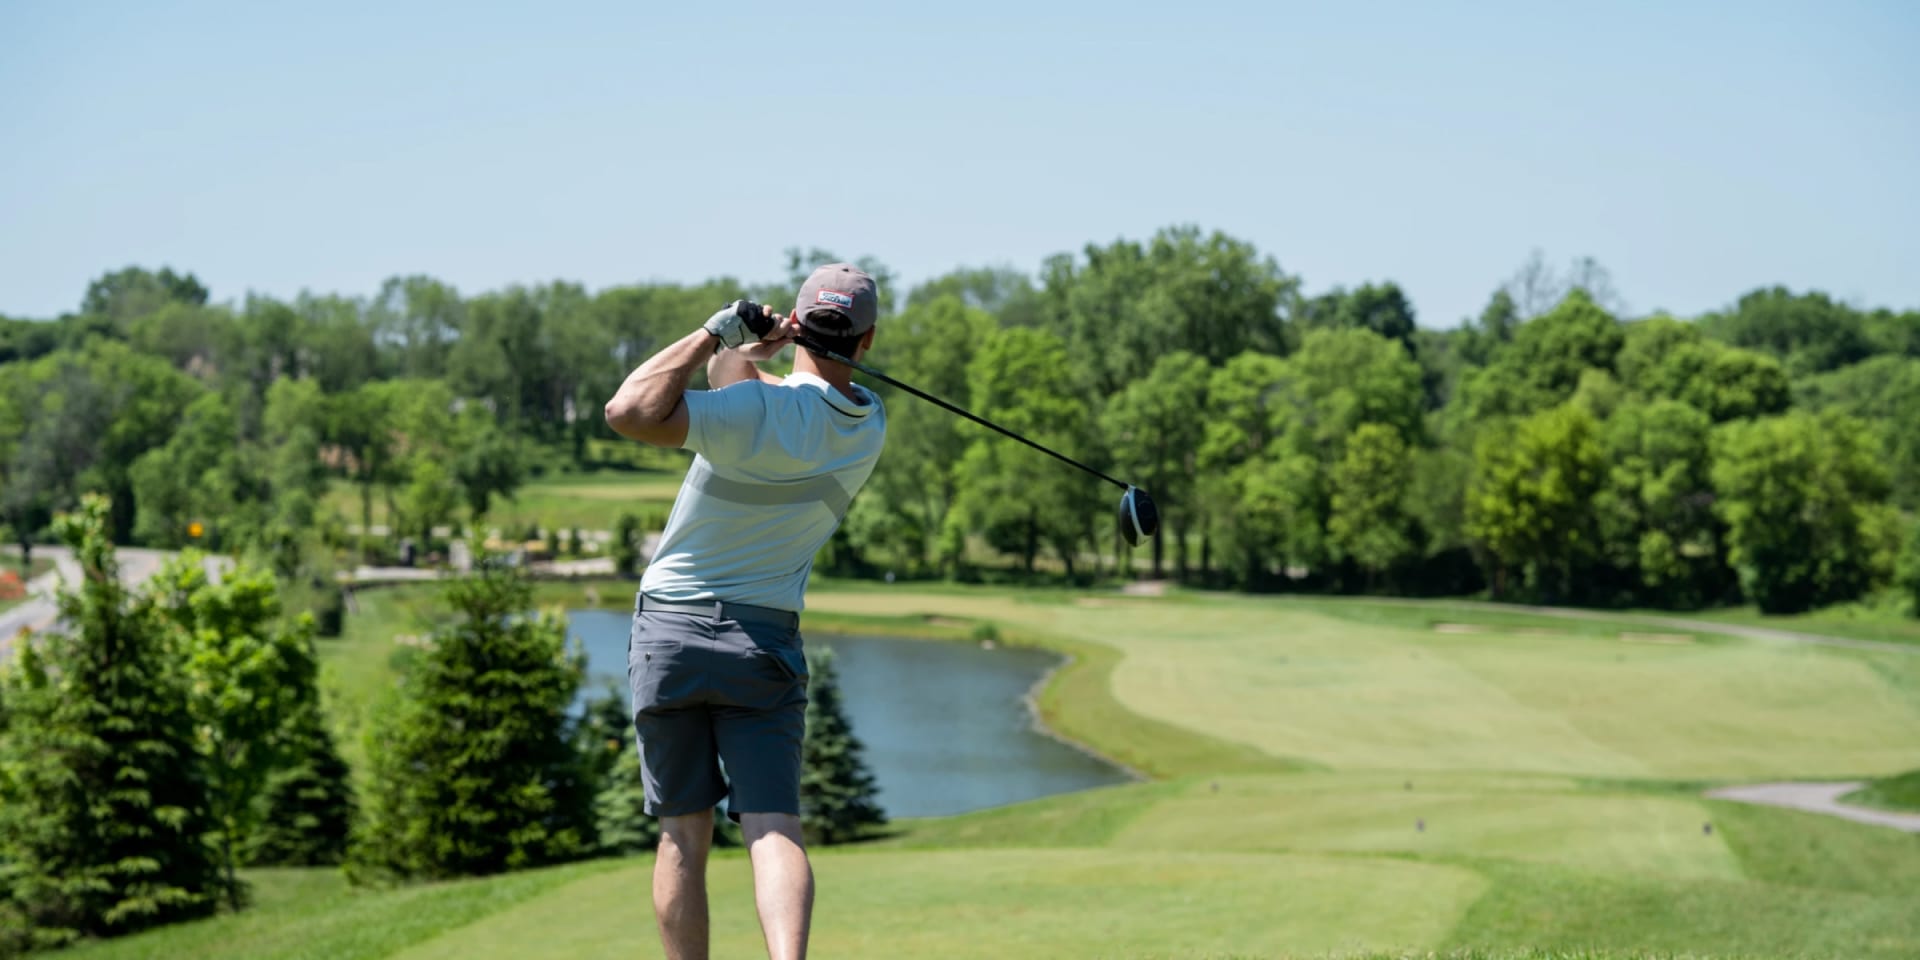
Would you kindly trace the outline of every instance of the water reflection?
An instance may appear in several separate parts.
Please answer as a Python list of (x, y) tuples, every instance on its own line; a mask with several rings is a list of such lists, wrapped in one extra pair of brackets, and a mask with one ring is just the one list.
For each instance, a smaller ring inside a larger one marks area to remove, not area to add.
[[(807, 634), (808, 647), (831, 646), (836, 653), (846, 707), (878, 783), (880, 802), (890, 817), (947, 815), (1124, 781), (1126, 776), (1114, 767), (1037, 731), (1025, 696), (1058, 658), (1041, 650), (984, 649), (975, 644)], [(571, 611), (571, 630), (589, 655), (590, 689), (597, 690), (610, 681), (624, 691), (629, 614), (604, 611)]]

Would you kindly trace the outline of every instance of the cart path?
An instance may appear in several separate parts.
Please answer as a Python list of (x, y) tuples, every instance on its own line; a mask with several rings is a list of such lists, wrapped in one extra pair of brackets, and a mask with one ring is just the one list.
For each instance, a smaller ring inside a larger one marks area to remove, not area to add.
[[(8, 657), (19, 634), (23, 631), (36, 633), (54, 627), (59, 617), (56, 594), (63, 584), (79, 584), (83, 575), (79, 564), (68, 547), (47, 545), (34, 547), (34, 555), (53, 561), (53, 569), (27, 582), (27, 598), (12, 608), (0, 613), (0, 660)], [(115, 548), (122, 582), (137, 587), (153, 576), (175, 552), (129, 547)], [(216, 580), (231, 563), (224, 558), (209, 555), (205, 560), (207, 574)]]
[(1772, 806), (1837, 817), (1866, 824), (1888, 827), (1911, 833), (1920, 833), (1920, 813), (1901, 813), (1864, 808), (1840, 803), (1839, 798), (1867, 785), (1860, 781), (1845, 782), (1789, 782), (1753, 784), (1716, 789), (1706, 792), (1709, 798)]

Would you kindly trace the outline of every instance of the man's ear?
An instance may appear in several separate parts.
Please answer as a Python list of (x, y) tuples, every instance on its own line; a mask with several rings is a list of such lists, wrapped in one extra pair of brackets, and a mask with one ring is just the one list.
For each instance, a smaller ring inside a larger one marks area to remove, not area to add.
[(860, 346), (862, 350), (870, 350), (878, 327), (870, 327), (863, 336), (860, 342)]

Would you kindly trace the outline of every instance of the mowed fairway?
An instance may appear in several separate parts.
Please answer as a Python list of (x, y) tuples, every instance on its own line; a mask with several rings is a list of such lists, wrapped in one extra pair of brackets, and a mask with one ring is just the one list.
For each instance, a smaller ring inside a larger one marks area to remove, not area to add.
[[(1713, 636), (1621, 639), (1620, 629), (1550, 621), (1520, 626), (1456, 622), (1407, 604), (1406, 615), (1368, 623), (1344, 617), (1337, 601), (1300, 603), (1221, 596), (1030, 602), (1014, 596), (833, 591), (814, 594), (810, 609), (850, 613), (976, 617), (1112, 647), (1123, 656), (1111, 675), (1112, 695), (1131, 712), (1287, 759), (1338, 770), (1549, 772), (1589, 776), (1682, 779), (1853, 776), (1893, 773), (1920, 765), (1920, 654), (1845, 650)], [(1373, 614), (1377, 608), (1355, 601), (1354, 613)], [(1099, 731), (1074, 731), (1098, 742)]]
[[(1569, 621), (1448, 604), (1180, 595), (1146, 598), (958, 587), (896, 588), (827, 583), (810, 595), (811, 629), (965, 637), (990, 622), (1005, 642), (1051, 645), (1075, 657), (1039, 698), (1052, 727), (1162, 778), (941, 819), (905, 822), (874, 843), (816, 850), (815, 956), (842, 958), (1012, 958), (1395, 957), (1441, 951), (1490, 960), (1548, 957), (1761, 957), (1910, 958), (1920, 955), (1920, 835), (1703, 798), (1706, 783), (1786, 777), (1864, 776), (1920, 767), (1920, 653), (1839, 649), (1705, 635), (1648, 635), (1607, 620)], [(650, 857), (389, 891), (352, 889), (328, 871), (265, 871), (257, 909), (74, 952), (79, 958), (564, 958), (661, 956), (649, 908)], [(378, 593), (329, 659), (340, 694), (377, 683), (391, 644), (375, 634), (411, 629), (426, 593)], [(743, 853), (722, 851), (713, 864), (714, 957), (753, 957), (762, 951)], [(589, 596), (624, 605), (626, 590), (554, 584), (542, 596), (576, 606)]]

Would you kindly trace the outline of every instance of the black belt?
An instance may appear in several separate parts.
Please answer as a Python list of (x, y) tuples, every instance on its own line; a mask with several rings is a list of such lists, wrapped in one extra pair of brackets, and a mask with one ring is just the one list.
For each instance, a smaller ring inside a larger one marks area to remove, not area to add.
[(641, 594), (637, 596), (636, 613), (646, 611), (686, 614), (731, 621), (768, 623), (791, 629), (798, 627), (799, 613), (762, 606), (714, 600), (710, 601), (672, 602), (660, 601)]

